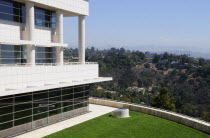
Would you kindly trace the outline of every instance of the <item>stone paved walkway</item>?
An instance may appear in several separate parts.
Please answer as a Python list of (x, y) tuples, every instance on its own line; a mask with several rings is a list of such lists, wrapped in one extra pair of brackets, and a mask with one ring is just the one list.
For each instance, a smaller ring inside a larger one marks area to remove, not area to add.
[(97, 117), (113, 111), (114, 110), (116, 110), (116, 108), (104, 106), (98, 105), (90, 104), (89, 110), (92, 112), (85, 114), (84, 114), (67, 120), (50, 125), (33, 131), (17, 136), (16, 138), (40, 138), (48, 135), (62, 130), (81, 123)]

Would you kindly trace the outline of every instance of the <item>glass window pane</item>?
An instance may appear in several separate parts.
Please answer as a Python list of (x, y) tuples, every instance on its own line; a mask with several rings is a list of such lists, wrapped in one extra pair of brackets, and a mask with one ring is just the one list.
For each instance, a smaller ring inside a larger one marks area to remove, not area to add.
[(74, 99), (74, 104), (83, 103), (84, 102), (84, 98), (77, 98), (79, 99)]
[(6, 97), (1, 97), (0, 100), (0, 107), (8, 106), (13, 104), (13, 96), (8, 96)]
[(24, 124), (31, 122), (32, 122), (32, 117), (26, 117), (28, 118), (19, 119), (21, 120), (15, 120), (14, 122), (15, 127), (16, 126)]
[(8, 129), (9, 128), (13, 127), (13, 122), (7, 122), (9, 123), (1, 124), (0, 125), (0, 130)]
[(0, 108), (0, 115), (12, 113), (13, 111), (13, 106), (10, 106), (6, 107)]
[(21, 94), (23, 95), (16, 95), (15, 98), (15, 103), (19, 103), (28, 102), (32, 102), (32, 95), (25, 95)]
[(62, 108), (62, 112), (66, 112), (70, 111), (74, 109), (73, 106), (68, 106), (70, 107), (66, 107)]
[(61, 109), (57, 109), (59, 110), (49, 111), (49, 116), (54, 116), (52, 115), (60, 114), (61, 113)]
[(60, 96), (58, 97), (50, 98), (49, 100), (49, 104), (51, 104), (61, 102), (61, 97)]
[(49, 110), (54, 110), (60, 108), (61, 108), (61, 103), (55, 103), (57, 104), (53, 104), (49, 105)]
[(74, 105), (74, 109), (76, 109), (84, 107), (84, 104), (82, 103), (80, 104)]
[(37, 107), (42, 108), (46, 108), (47, 107), (48, 109), (48, 99), (44, 99), (37, 101), (33, 101), (33, 107), (36, 108)]
[(89, 96), (90, 92), (89, 94), (89, 90), (87, 91), (85, 91), (85, 96)]
[(89, 85), (85, 85), (85, 90), (89, 90), (90, 86), (89, 88)]
[(49, 90), (49, 97), (52, 97), (61, 96), (61, 89), (56, 89), (58, 90), (54, 89), (56, 90)]
[(28, 109), (30, 110), (20, 111), (22, 112), (16, 112), (15, 115), (15, 119), (21, 118), (29, 116), (33, 115), (32, 114), (32, 109)]
[(42, 119), (48, 117), (48, 113), (41, 113), (43, 114), (34, 115), (33, 118), (34, 122), (36, 120)]
[(27, 104), (23, 104), (15, 105), (15, 111), (19, 111), (28, 109), (32, 108), (32, 103), (25, 103)]
[(73, 94), (73, 88), (71, 87), (69, 88), (62, 88), (62, 95)]
[(6, 115), (0, 116), (0, 123), (7, 122), (11, 120), (13, 120), (13, 114), (8, 114)]
[(62, 100), (64, 101), (68, 100), (73, 99), (73, 94), (68, 95), (62, 96)]
[(69, 106), (73, 106), (73, 99), (71, 100), (64, 101), (62, 102), (63, 104), (62, 103), (63, 107)]
[(24, 9), (25, 5), (23, 4), (18, 2), (5, 0), (1, 0), (0, 3), (0, 19), (11, 21), (23, 23), (21, 22), (25, 22), (21, 19), (21, 17), (25, 17), (25, 7)]
[(80, 93), (76, 93), (74, 94), (74, 98), (79, 98), (84, 96), (84, 92), (78, 92)]
[(39, 92), (34, 92), (33, 99), (36, 100), (44, 99), (48, 98), (48, 91), (41, 91)]
[(74, 88), (74, 92), (79, 92), (84, 91), (84, 86), (75, 86)]
[(44, 105), (37, 108), (34, 108), (33, 110), (33, 114), (39, 114), (43, 112), (47, 112), (48, 110), (48, 105), (46, 106)]

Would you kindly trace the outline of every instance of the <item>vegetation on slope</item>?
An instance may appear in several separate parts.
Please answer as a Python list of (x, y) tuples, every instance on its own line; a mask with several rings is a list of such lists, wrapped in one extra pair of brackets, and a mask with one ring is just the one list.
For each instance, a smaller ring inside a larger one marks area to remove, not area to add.
[[(206, 121), (210, 121), (210, 61), (202, 58), (197, 59), (193, 58), (188, 55), (177, 55), (166, 53), (161, 54), (145, 53), (138, 51), (130, 51), (123, 48), (118, 49), (114, 48), (106, 50), (98, 50), (93, 47), (89, 49), (86, 49), (86, 61), (93, 62), (98, 62), (100, 69), (100, 76), (109, 77), (113, 77), (114, 80), (106, 83), (96, 84), (92, 86), (91, 95), (96, 97), (107, 98), (117, 100), (121, 100), (141, 104), (152, 105), (153, 99), (158, 96), (159, 96), (161, 88), (165, 87), (169, 89), (168, 95), (174, 99), (176, 110), (176, 112), (199, 118), (205, 119)], [(77, 49), (65, 49), (65, 57), (77, 57)]]
[(72, 127), (66, 129), (48, 136), (45, 138), (56, 138), (60, 137), (65, 138), (107, 138), (105, 137), (114, 138), (120, 138), (141, 137), (161, 137), (159, 138), (166, 137), (203, 137), (207, 138), (210, 136), (206, 134), (192, 128), (173, 122), (167, 120), (152, 116), (143, 114), (136, 112), (131, 111), (130, 114), (131, 118), (127, 118), (121, 119), (110, 117), (110, 113), (97, 118), (91, 120)]

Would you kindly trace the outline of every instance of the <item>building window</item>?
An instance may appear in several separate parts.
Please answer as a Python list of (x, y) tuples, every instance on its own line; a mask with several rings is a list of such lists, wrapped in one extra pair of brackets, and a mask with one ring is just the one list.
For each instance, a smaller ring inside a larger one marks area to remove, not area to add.
[(52, 47), (36, 47), (36, 62), (37, 64), (50, 63), (56, 63), (56, 49)]
[(44, 9), (37, 7), (35, 7), (35, 25), (40, 26), (48, 27), (53, 28), (57, 27), (56, 26), (56, 16), (55, 12), (50, 10)]
[(26, 46), (12, 45), (0, 45), (0, 64), (25, 64), (26, 62)]
[(0, 19), (5, 20), (17, 22), (21, 23), (25, 23), (26, 21), (26, 13), (25, 4), (9, 0), (0, 0)]
[(89, 86), (90, 85), (82, 85), (78, 86), (75, 86), (62, 88), (39, 91), (28, 93), (14, 95), (8, 96), (0, 97), (0, 131), (6, 129), (16, 126), (17, 126), (49, 117), (74, 110), (75, 109), (81, 109), (80, 112), (75, 114), (69, 115), (69, 117), (85, 112), (87, 112), (82, 108), (88, 106)]

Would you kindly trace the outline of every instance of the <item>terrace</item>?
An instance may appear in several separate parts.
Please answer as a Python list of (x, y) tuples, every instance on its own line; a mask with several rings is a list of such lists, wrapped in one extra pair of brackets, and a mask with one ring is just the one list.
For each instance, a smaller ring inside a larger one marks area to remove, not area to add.
[[(16, 137), (19, 138), (27, 138), (29, 137), (38, 138), (46, 136), (47, 138), (58, 137), (98, 137), (209, 137), (209, 135), (197, 130), (180, 124), (175, 122), (160, 118), (137, 112), (133, 111), (130, 111), (130, 118), (123, 119), (119, 119), (110, 117), (110, 113), (118, 108), (116, 108), (102, 105), (90, 104), (90, 112), (58, 123), (50, 125), (50, 126), (33, 131)], [(114, 106), (114, 103), (111, 104)]]

